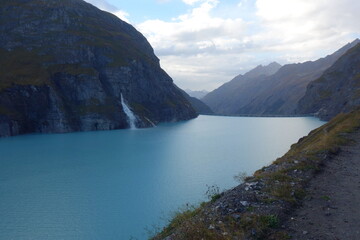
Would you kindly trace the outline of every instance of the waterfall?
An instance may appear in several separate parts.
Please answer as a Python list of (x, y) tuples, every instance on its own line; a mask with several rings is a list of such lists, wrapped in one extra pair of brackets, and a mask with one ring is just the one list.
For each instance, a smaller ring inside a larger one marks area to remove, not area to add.
[(127, 116), (128, 120), (128, 122), (130, 126), (131, 129), (136, 129), (136, 127), (135, 123), (137, 120), (136, 116), (135, 115), (126, 104), (124, 100), (122, 93), (121, 95), (121, 102), (123, 109), (123, 110)]

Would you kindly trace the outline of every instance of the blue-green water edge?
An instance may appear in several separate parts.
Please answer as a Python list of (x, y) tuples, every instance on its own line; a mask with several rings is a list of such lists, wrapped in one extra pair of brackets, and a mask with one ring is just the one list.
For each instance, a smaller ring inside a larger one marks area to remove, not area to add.
[(153, 224), (162, 226), (170, 213), (186, 203), (195, 203), (206, 200), (207, 185), (215, 184), (222, 189), (237, 185), (232, 176), (244, 171), (250, 174), (284, 154), (298, 139), (324, 123), (314, 118), (254, 118), (201, 116), (197, 119), (179, 123), (163, 124), (153, 129), (130, 130), (44, 135), (29, 135), (0, 139), (0, 239), (95, 240), (134, 239), (147, 239), (147, 229), (152, 229)]

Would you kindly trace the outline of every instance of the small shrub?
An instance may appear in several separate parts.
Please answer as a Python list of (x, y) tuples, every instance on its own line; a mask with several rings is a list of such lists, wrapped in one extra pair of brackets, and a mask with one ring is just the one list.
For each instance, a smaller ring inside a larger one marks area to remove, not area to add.
[(270, 191), (272, 195), (282, 200), (289, 202), (295, 202), (294, 194), (294, 190), (292, 186), (288, 183), (279, 183), (281, 184), (271, 186), (271, 190)]
[(279, 220), (277, 216), (273, 215), (267, 215), (263, 216), (260, 216), (260, 220), (266, 227), (273, 228), (277, 228), (279, 224)]
[(205, 194), (210, 201), (213, 202), (220, 198), (221, 196), (220, 192), (220, 188), (216, 185), (210, 185), (212, 186), (205, 185), (207, 186), (207, 190)]
[(329, 201), (331, 198), (330, 197), (325, 195), (326, 196), (322, 196), (321, 198), (327, 201)]
[(246, 181), (249, 177), (246, 172), (241, 172), (239, 173), (233, 177), (235, 181), (239, 183), (240, 184)]
[(277, 228), (279, 224), (279, 220), (277, 216), (275, 215), (264, 215), (244, 214), (243, 219), (242, 217), (240, 227), (246, 232), (252, 232), (254, 239), (265, 239), (265, 238), (271, 229), (272, 228)]
[(181, 208), (173, 213), (172, 219), (170, 220), (168, 225), (160, 231), (157, 228), (156, 231), (157, 233), (152, 234), (154, 237), (149, 238), (152, 239), (160, 239), (165, 238), (165, 237), (170, 235), (174, 230), (186, 224), (197, 214), (200, 212), (201, 208), (191, 205), (187, 204), (182, 208)]

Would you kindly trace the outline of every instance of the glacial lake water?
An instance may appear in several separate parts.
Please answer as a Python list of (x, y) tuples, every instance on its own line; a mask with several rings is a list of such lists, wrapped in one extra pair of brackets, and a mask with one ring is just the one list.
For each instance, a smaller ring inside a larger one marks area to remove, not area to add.
[(207, 185), (216, 185), (223, 189), (228, 189), (237, 185), (232, 177), (242, 171), (250, 174), (284, 154), (298, 139), (324, 123), (314, 118), (256, 118), (201, 116), (196, 119), (184, 122), (163, 124), (153, 129), (129, 130), (43, 135), (29, 135), (6, 138), (0, 138), (0, 239), (35, 240), (105, 240), (148, 239), (148, 229), (152, 230), (154, 225), (161, 226), (173, 211), (187, 203), (193, 204), (206, 200)]

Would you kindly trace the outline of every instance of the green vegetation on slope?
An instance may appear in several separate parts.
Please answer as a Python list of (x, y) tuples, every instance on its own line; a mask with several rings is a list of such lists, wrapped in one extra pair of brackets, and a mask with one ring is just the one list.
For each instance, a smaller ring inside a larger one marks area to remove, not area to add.
[(39, 55), (38, 50), (32, 50), (30, 51), (22, 48), (18, 48), (12, 51), (7, 51), (0, 48), (0, 69), (0, 90), (4, 89), (13, 85), (30, 85), (37, 86), (45, 84), (50, 84), (50, 77), (54, 74), (59, 72), (75, 76), (82, 74), (93, 76), (97, 76), (97, 72), (94, 69), (83, 67), (79, 64), (54, 64), (46, 67), (43, 63), (52, 61), (55, 57), (48, 55)]

